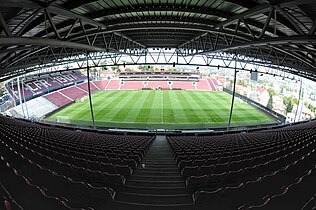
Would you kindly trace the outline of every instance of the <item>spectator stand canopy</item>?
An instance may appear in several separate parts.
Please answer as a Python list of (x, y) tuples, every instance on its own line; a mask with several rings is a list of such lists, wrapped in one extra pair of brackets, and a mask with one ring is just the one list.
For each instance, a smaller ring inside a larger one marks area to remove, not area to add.
[[(204, 0), (198, 1), (186, 0), (164, 1), (153, 0), (149, 1), (109, 0), (105, 1), (91, 0), (82, 1), (72, 0), (2, 0), (0, 7), (0, 77), (1, 81), (32, 71), (44, 66), (63, 64), (86, 59), (86, 55), (90, 58), (112, 58), (116, 65), (125, 65), (119, 56), (127, 55), (136, 63), (194, 64), (192, 60), (193, 56), (201, 56), (205, 62), (199, 65), (211, 66), (213, 59), (218, 58), (224, 60), (228, 63), (232, 60), (242, 63), (240, 68), (247, 68), (246, 64), (251, 63), (261, 66), (273, 68), (315, 80), (315, 35), (316, 23), (315, 18), (316, 2), (312, 0), (249, 0), (245, 1), (235, 0)], [(163, 55), (166, 49), (171, 55), (162, 59), (147, 61), (152, 56), (154, 49)], [(94, 62), (94, 66), (99, 66), (98, 62)]]

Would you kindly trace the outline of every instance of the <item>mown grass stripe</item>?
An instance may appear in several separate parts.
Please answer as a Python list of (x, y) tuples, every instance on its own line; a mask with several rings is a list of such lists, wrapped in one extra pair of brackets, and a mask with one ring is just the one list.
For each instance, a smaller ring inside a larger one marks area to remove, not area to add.
[(139, 108), (134, 107), (137, 102), (138, 99), (143, 97), (142, 96), (143, 92), (135, 91), (136, 92), (131, 92), (132, 95), (131, 95), (130, 99), (125, 101), (125, 103), (124, 105), (123, 103), (121, 108), (112, 119), (113, 119), (116, 121), (128, 122), (130, 121), (129, 118), (130, 116), (135, 115), (135, 110)]
[[(95, 118), (97, 125), (105, 126), (143, 128), (145, 127), (152, 128), (161, 128), (172, 129), (208, 127), (226, 126), (227, 125), (231, 102), (231, 95), (223, 92), (193, 91), (118, 91), (115, 90), (111, 91), (101, 91), (95, 92), (92, 96)], [(273, 123), (275, 120), (256, 108), (236, 98), (233, 113), (232, 125), (245, 125), (265, 123)], [(91, 125), (91, 116), (89, 104), (89, 99), (83, 101), (79, 101), (63, 109), (49, 117), (47, 119), (55, 121), (58, 116), (69, 116), (71, 122)]]
[(140, 111), (137, 116), (135, 122), (149, 122), (148, 120), (152, 106), (154, 101), (156, 91), (147, 91), (149, 90), (145, 91), (147, 96), (146, 98), (141, 98), (138, 100), (142, 100), (144, 101), (143, 105), (140, 110)]
[(115, 104), (112, 106), (108, 108), (110, 108), (104, 117), (108, 118), (107, 119), (106, 121), (122, 122), (120, 115), (124, 115), (128, 110), (130, 107), (127, 105), (129, 104), (131, 99), (137, 94), (137, 91), (128, 91), (130, 92), (124, 91), (124, 93), (117, 99)]
[(148, 123), (157, 123), (161, 124), (163, 123), (163, 119), (162, 115), (163, 111), (162, 112), (163, 105), (162, 107), (163, 100), (162, 91), (155, 91), (155, 98), (154, 96), (153, 101), (148, 118)]
[(170, 100), (172, 101), (172, 105), (175, 121), (172, 123), (188, 123), (189, 121), (186, 115), (186, 113), (183, 108), (180, 100), (177, 95), (177, 92), (179, 91), (170, 91), (169, 94)]
[(177, 96), (180, 100), (179, 99), (181, 106), (182, 106), (187, 118), (190, 123), (194, 123), (199, 122), (201, 121), (199, 116), (195, 113), (195, 111), (191, 105), (186, 98), (184, 93), (182, 92), (184, 91), (179, 91), (178, 93), (177, 91)]
[(163, 106), (164, 104), (163, 110), (163, 114), (164, 122), (167, 123), (175, 123), (177, 122), (175, 116), (173, 102), (170, 96), (171, 94), (171, 92), (163, 92), (163, 102), (164, 100)]
[[(112, 109), (114, 109), (116, 107), (120, 100), (120, 98), (123, 98), (128, 95), (128, 93), (124, 91), (113, 91), (113, 93), (111, 97), (106, 97), (108, 96), (104, 95), (103, 103), (100, 103), (98, 106), (94, 107), (97, 111), (95, 113), (95, 117), (97, 120), (98, 121), (110, 121), (107, 117), (111, 115)], [(107, 92), (106, 90), (105, 92)]]
[(206, 94), (198, 92), (197, 94), (201, 99), (203, 101), (208, 104), (208, 109), (209, 107), (210, 112), (212, 112), (211, 116), (212, 116), (213, 123), (226, 123), (228, 120), (229, 109), (226, 107), (228, 103), (228, 100), (223, 97), (218, 97), (218, 94), (212, 94), (215, 92), (209, 92)]

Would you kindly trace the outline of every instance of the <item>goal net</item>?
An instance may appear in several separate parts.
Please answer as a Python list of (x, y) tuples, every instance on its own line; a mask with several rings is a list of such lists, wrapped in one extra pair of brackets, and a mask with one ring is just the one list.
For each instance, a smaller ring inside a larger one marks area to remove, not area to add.
[(57, 123), (70, 123), (70, 121), (69, 116), (57, 116), (56, 119)]
[(83, 102), (87, 99), (88, 99), (88, 96), (85, 96), (81, 98), (80, 101)]

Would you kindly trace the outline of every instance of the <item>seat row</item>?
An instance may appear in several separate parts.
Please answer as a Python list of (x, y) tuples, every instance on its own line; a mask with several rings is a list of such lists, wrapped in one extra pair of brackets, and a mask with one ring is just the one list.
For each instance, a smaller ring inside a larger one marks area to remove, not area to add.
[(312, 148), (316, 147), (316, 139), (309, 139), (307, 144), (303, 141), (298, 144), (289, 146), (288, 148), (284, 148), (277, 151), (256, 157), (221, 163), (220, 163), (213, 159), (203, 160), (199, 160), (191, 161), (193, 160), (184, 161), (186, 160), (181, 161), (178, 165), (181, 171), (181, 173), (186, 180), (189, 176), (198, 175), (203, 175), (213, 173), (221, 173), (229, 171), (237, 171), (241, 169), (256, 168), (263, 167), (262, 171), (271, 169), (275, 168), (279, 168), (296, 160), (308, 153)]
[(75, 182), (68, 178), (55, 173), (31, 162), (32, 161), (25, 160), (26, 165), (20, 171), (13, 163), (9, 161), (0, 154), (0, 167), (4, 170), (1, 179), (5, 181), (6, 189), (10, 189), (10, 193), (14, 195), (15, 200), (22, 206), (22, 209), (41, 209), (54, 210), (58, 209), (62, 210), (67, 209), (79, 209), (84, 210), (101, 209), (112, 205), (115, 193), (112, 189), (103, 187), (94, 187), (81, 182)]
[[(252, 209), (298, 209), (302, 208), (307, 199), (315, 193), (315, 188), (311, 186), (315, 185), (316, 171), (316, 164), (308, 165), (307, 161), (302, 158), (302, 159), (282, 169), (250, 181), (238, 183), (232, 186), (226, 186), (218, 188), (208, 189), (197, 191), (193, 196), (195, 202), (197, 206), (201, 205), (210, 204), (210, 208), (221, 209), (241, 209), (245, 210)], [(305, 189), (305, 191), (298, 191), (293, 188), (290, 192), (294, 193), (291, 195), (293, 206), (291, 206), (291, 202), (284, 202), (284, 196), (281, 200), (281, 196), (285, 194), (292, 186), (300, 184), (299, 189), (300, 188)], [(313, 160), (316, 156), (315, 153), (309, 158), (308, 162), (313, 162)], [(280, 201), (273, 201), (273, 199), (278, 200)], [(301, 184), (301, 182), (306, 184)]]

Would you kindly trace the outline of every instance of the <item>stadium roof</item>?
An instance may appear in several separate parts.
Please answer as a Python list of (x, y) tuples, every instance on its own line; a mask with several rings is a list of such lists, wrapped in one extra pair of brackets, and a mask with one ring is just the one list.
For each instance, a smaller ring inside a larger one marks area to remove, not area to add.
[(37, 64), (42, 64), (59, 60), (63, 58), (82, 54), (86, 52), (103, 52), (141, 56), (148, 48), (174, 48), (178, 54), (183, 56), (208, 55), (225, 52), (229, 54), (250, 58), (257, 62), (268, 63), (283, 67), (286, 71), (316, 80), (316, 64), (315, 60), (316, 44), (316, 0), (167, 0), (1, 0), (0, 9), (0, 64), (0, 80), (27, 72), (25, 68)]

